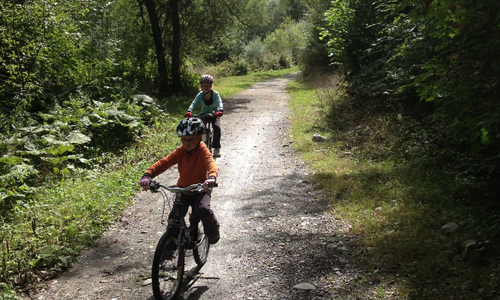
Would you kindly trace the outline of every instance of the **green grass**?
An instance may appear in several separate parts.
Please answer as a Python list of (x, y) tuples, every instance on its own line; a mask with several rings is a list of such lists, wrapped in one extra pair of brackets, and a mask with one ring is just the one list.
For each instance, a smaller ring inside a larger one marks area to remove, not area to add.
[(251, 87), (254, 83), (260, 82), (264, 80), (282, 76), (294, 72), (299, 71), (298, 67), (293, 67), (295, 68), (277, 70), (262, 72), (251, 73), (246, 76), (237, 76), (225, 77), (215, 80), (214, 89), (218, 91), (223, 99), (231, 95), (236, 94), (242, 91)]
[[(130, 147), (120, 150), (118, 155), (108, 154), (102, 156), (99, 162), (101, 166), (91, 171), (70, 174), (62, 182), (48, 182), (32, 203), (19, 203), (12, 213), (12, 218), (8, 220), (0, 220), (1, 240), (2, 238), (0, 269), (0, 299), (14, 299), (20, 294), (17, 290), (36, 285), (38, 281), (37, 271), (45, 269), (59, 270), (72, 264), (81, 249), (93, 245), (97, 238), (121, 215), (123, 210), (131, 204), (131, 199), (140, 189), (138, 182), (139, 178), (150, 165), (167, 154), (180, 144), (175, 132), (176, 127), (195, 95), (172, 97), (159, 101), (165, 112), (163, 117), (157, 121), (155, 125), (143, 132), (141, 140)], [(297, 69), (255, 73), (244, 77), (230, 77), (219, 80), (216, 89), (224, 99), (249, 87), (256, 82), (290, 73)]]
[[(331, 197), (332, 204), (331, 214), (353, 226), (349, 233), (357, 238), (351, 247), (354, 253), (353, 264), (368, 274), (373, 274), (374, 270), (380, 283), (373, 286), (359, 299), (388, 299), (382, 289), (396, 290), (389, 299), (492, 299), (498, 294), (500, 270), (497, 252), (499, 247), (496, 240), (498, 213), (488, 210), (480, 198), (480, 185), (470, 183), (442, 167), (418, 164), (413, 161), (403, 159), (401, 149), (397, 148), (399, 138), (406, 125), (404, 117), (378, 114), (358, 106), (355, 110), (339, 91), (315, 88), (315, 83), (304, 81), (289, 83), (288, 90), (292, 97), (289, 105), (295, 148), (314, 171), (314, 183)], [(441, 235), (440, 228), (449, 221), (462, 224), (459, 230), (447, 236)], [(482, 245), (464, 253), (462, 243), (473, 238)], [(318, 143), (312, 142), (311, 137), (316, 132), (328, 138), (326, 142)]]

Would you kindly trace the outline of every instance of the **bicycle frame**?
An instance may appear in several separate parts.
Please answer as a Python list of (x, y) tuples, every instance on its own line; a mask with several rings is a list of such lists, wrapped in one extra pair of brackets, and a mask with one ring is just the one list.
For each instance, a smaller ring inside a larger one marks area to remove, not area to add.
[[(194, 184), (189, 186), (185, 188), (181, 188), (176, 186), (167, 186), (157, 182), (151, 181), (150, 188), (151, 192), (158, 192), (162, 194), (164, 201), (163, 209), (162, 213), (161, 224), (163, 225), (167, 225), (167, 229), (170, 228), (175, 228), (179, 229), (179, 234), (178, 239), (181, 245), (188, 245), (187, 249), (194, 247), (194, 243), (191, 240), (190, 232), (191, 232), (190, 228), (186, 225), (185, 217), (177, 216), (173, 219), (168, 219), (166, 224), (165, 223), (164, 214), (165, 216), (165, 202), (171, 211), (174, 205), (170, 206), (170, 202), (166, 193), (160, 189), (160, 187), (169, 191), (175, 194), (175, 199), (172, 204), (182, 204), (179, 193), (186, 192), (190, 191), (199, 192), (203, 191), (203, 184)], [(193, 226), (197, 224), (190, 224), (190, 227), (195, 227)]]
[[(186, 223), (185, 218), (178, 215), (171, 219), (167, 219), (167, 229), (179, 229), (178, 238), (179, 242), (180, 240), (181, 247), (185, 247), (187, 249), (193, 249), (196, 245), (195, 246), (196, 241), (192, 241), (191, 236), (192, 230), (196, 228), (198, 220), (196, 220), (196, 223), (190, 224), (189, 228)], [(174, 204), (183, 204), (177, 197)]]
[(212, 123), (214, 122), (215, 118), (212, 112), (207, 114), (193, 115), (193, 117), (197, 117), (201, 119), (203, 121), (205, 128), (205, 132), (204, 136), (203, 141), (209, 149), (211, 151), (212, 151), (213, 137), (213, 132)]

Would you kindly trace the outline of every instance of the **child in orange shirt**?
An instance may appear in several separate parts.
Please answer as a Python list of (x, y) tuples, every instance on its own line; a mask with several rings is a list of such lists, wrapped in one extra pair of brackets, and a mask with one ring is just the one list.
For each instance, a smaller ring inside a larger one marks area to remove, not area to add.
[[(202, 141), (202, 135), (204, 131), (204, 124), (200, 119), (194, 118), (188, 118), (181, 121), (177, 127), (177, 133), (181, 140), (182, 145), (177, 148), (168, 155), (150, 166), (144, 175), (140, 178), (140, 184), (144, 190), (148, 189), (151, 178), (158, 176), (172, 166), (178, 164), (179, 177), (177, 182), (177, 186), (182, 187), (186, 187), (192, 184), (203, 182), (205, 191), (214, 186), (218, 173), (218, 168), (209, 150)], [(220, 238), (218, 221), (210, 207), (211, 195), (206, 192), (193, 194), (181, 193), (181, 203), (188, 203), (192, 206), (193, 214), (201, 220), (206, 234), (211, 245), (217, 243)], [(168, 219), (172, 218), (177, 211), (182, 218), (186, 214), (189, 206), (174, 204)]]

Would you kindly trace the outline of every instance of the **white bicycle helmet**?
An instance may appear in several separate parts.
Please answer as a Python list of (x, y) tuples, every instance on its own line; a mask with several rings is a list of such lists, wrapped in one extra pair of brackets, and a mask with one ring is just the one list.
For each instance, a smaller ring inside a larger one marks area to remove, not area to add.
[(213, 80), (214, 81), (212, 76), (208, 75), (202, 75), (199, 82), (201, 84), (213, 84)]

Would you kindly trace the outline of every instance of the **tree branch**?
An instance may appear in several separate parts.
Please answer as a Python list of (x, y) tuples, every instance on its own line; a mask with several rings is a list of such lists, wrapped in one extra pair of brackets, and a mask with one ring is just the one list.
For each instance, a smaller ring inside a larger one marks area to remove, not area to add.
[(240, 18), (238, 14), (233, 11), (231, 5), (224, 0), (219, 0), (224, 4), (225, 4), (230, 14), (236, 18), (240, 23), (246, 26), (251, 26), (245, 22), (243, 22)]

